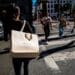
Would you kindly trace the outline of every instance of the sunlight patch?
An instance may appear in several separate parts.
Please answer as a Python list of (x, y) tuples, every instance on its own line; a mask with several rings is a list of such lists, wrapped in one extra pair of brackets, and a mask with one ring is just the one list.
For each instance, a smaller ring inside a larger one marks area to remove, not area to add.
[(47, 66), (53, 70), (58, 70), (56, 71), (61, 72), (59, 67), (54, 60), (54, 59), (49, 56), (48, 56), (44, 58), (44, 60)]

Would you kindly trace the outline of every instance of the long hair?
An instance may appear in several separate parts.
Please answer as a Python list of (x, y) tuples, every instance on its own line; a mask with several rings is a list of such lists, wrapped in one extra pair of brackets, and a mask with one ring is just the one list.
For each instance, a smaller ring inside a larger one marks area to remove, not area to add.
[(13, 14), (13, 18), (18, 19), (19, 19), (20, 15), (20, 8), (17, 6), (15, 6)]

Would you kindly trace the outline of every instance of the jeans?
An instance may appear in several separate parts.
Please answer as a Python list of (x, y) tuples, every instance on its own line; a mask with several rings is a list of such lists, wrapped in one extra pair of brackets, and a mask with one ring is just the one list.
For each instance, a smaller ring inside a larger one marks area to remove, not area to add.
[(59, 36), (62, 37), (64, 30), (63, 26), (59, 26)]

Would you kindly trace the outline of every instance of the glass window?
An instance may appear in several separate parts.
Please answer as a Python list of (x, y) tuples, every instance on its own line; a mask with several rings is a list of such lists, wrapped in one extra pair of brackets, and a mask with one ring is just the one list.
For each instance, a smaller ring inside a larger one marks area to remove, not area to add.
[(53, 3), (53, 0), (51, 0), (51, 3)]
[(70, 0), (70, 4), (72, 1)]
[(63, 1), (64, 4), (66, 1)]
[(58, 2), (55, 0), (54, 3)]
[(59, 2), (62, 3), (62, 0)]
[(50, 12), (50, 10), (47, 11)]
[(48, 8), (50, 8), (50, 5), (48, 3)]
[(51, 13), (53, 13), (53, 10), (51, 8)]
[(51, 8), (53, 8), (53, 4), (51, 4)]

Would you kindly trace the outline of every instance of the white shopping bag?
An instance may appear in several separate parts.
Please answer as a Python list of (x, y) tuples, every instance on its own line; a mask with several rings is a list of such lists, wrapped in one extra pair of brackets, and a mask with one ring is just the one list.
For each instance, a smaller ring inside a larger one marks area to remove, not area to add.
[(39, 48), (38, 37), (36, 34), (27, 33), (19, 31), (12, 30), (14, 31), (12, 31), (11, 42), (11, 54), (13, 57), (22, 58), (33, 58), (37, 56), (38, 56), (39, 52)]

